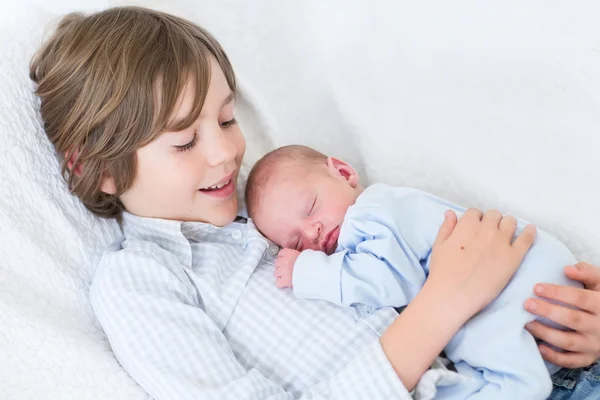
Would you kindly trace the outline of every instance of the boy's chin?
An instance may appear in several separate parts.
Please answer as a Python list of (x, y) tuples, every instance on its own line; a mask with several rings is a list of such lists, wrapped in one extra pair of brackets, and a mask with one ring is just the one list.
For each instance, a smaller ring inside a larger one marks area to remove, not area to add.
[(233, 222), (237, 216), (238, 212), (238, 202), (236, 198), (212, 210), (212, 212), (205, 214), (203, 220), (206, 222), (219, 227), (225, 226)]

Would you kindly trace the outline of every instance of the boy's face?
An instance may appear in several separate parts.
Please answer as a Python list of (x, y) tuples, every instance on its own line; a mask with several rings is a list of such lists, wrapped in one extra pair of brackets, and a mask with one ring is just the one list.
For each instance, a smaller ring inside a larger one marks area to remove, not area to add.
[[(147, 145), (137, 150), (137, 174), (133, 186), (119, 198), (129, 212), (141, 216), (177, 220), (207, 222), (221, 227), (233, 221), (237, 213), (238, 203), (236, 188), (238, 173), (245, 150), (245, 141), (239, 128), (234, 119), (234, 103), (233, 94), (222, 71), (216, 61), (212, 60), (210, 86), (199, 118), (188, 128), (179, 132), (166, 132)], [(187, 116), (193, 105), (193, 84), (188, 84), (182, 95), (179, 109), (176, 109), (174, 118), (179, 119)]]
[(259, 204), (255, 214), (255, 223), (263, 234), (281, 247), (295, 249), (301, 251), (306, 249), (319, 250), (331, 255), (336, 250), (340, 227), (348, 209), (356, 200), (361, 191), (356, 173), (352, 167), (340, 160), (330, 158), (319, 165), (312, 164), (298, 165), (300, 162), (293, 162), (293, 166), (283, 166), (274, 173), (264, 190), (263, 198)]

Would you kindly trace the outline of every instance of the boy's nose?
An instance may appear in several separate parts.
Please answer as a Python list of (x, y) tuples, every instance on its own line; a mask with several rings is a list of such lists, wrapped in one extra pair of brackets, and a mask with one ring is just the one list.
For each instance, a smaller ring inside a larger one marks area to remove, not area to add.
[(211, 166), (216, 166), (227, 163), (235, 158), (237, 151), (235, 144), (230, 140), (227, 137), (225, 133), (219, 130), (210, 135), (210, 139), (205, 141), (205, 151), (207, 163)]

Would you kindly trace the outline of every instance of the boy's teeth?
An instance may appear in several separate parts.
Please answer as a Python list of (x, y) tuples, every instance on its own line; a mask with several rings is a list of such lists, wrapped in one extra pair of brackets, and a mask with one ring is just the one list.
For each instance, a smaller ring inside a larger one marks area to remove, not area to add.
[(227, 185), (230, 181), (228, 181), (223, 183), (215, 185), (209, 187), (209, 189), (216, 190), (214, 189), (219, 189)]

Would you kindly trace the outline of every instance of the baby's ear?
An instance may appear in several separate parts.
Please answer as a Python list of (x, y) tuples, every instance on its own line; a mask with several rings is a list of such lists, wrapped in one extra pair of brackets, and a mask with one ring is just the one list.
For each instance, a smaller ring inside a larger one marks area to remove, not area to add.
[(342, 160), (338, 159), (334, 157), (327, 157), (327, 166), (330, 172), (334, 176), (338, 177), (340, 176), (344, 179), (354, 188), (358, 187), (359, 182), (359, 178), (358, 174), (354, 168), (349, 164)]

